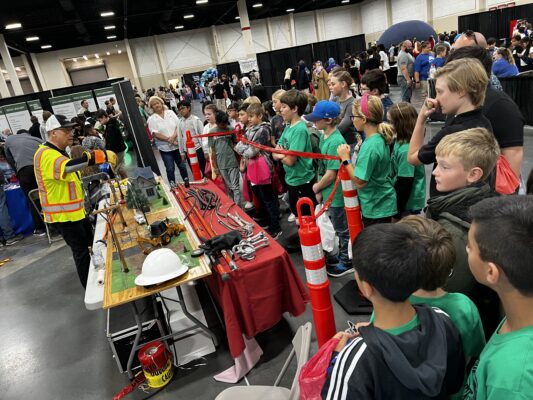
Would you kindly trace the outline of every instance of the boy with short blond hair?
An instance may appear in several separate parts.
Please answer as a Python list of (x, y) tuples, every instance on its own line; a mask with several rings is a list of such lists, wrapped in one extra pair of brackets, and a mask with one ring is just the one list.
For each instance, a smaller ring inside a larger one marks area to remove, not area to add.
[[(471, 208), (472, 222), (468, 235), (468, 261), (472, 272), (478, 282), (496, 292), (500, 298), (506, 316), (499, 324), (481, 354), (468, 379), (463, 398), (469, 400), (498, 400), (502, 399), (521, 400), (530, 399), (533, 392), (533, 256), (533, 196), (507, 196), (483, 200)], [(494, 313), (499, 313), (495, 308)]]
[(479, 309), (486, 332), (494, 328), (494, 312), (493, 307), (497, 307), (497, 302), (489, 307), (484, 299), (473, 296), (473, 290), (477, 285), (468, 267), (466, 250), (467, 232), (471, 222), (469, 207), (486, 198), (495, 196), (487, 182), (488, 177), (494, 169), (500, 153), (499, 146), (493, 134), (482, 128), (474, 128), (445, 136), (436, 147), (436, 155), (437, 165), (433, 172), (436, 183), (436, 189), (443, 194), (428, 199), (426, 216), (440, 223), (452, 236), (456, 250), (456, 260), (452, 275), (445, 286), (446, 291), (459, 292), (470, 296)]

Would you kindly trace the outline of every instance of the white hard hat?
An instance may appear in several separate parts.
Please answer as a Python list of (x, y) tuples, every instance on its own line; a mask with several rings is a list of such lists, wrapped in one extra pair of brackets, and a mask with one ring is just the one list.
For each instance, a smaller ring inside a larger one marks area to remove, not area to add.
[(188, 272), (188, 267), (182, 264), (177, 254), (169, 248), (162, 248), (153, 251), (147, 256), (143, 264), (142, 273), (135, 278), (135, 285), (142, 286), (155, 285), (175, 278)]

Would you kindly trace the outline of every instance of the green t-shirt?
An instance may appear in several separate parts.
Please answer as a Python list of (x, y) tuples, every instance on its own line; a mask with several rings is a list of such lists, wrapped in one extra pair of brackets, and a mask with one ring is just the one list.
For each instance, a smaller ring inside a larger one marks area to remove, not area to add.
[[(299, 122), (293, 125), (287, 125), (282, 134), (278, 143), (286, 150), (290, 150), (304, 152), (312, 152), (312, 148), (306, 124), (302, 119)], [(285, 178), (285, 182), (291, 186), (299, 186), (310, 182), (315, 176), (315, 172), (312, 163), (312, 159), (308, 158), (297, 157), (296, 163), (292, 166), (283, 165), (286, 173)]]
[[(238, 164), (237, 159), (235, 153), (233, 149), (234, 143), (234, 135), (229, 135), (225, 136), (208, 137), (208, 144), (209, 148), (214, 150), (216, 155), (216, 160), (218, 169), (222, 170), (223, 169), (238, 168)], [(210, 133), (230, 131), (230, 128), (223, 129), (216, 127), (212, 129), (211, 128)]]
[(504, 318), (490, 339), (481, 354), (478, 362), (474, 365), (468, 378), (464, 392), (463, 399), (472, 400), (524, 400), (533, 398), (533, 326), (529, 326), (516, 331), (503, 334), (498, 333), (505, 320)]
[[(324, 134), (321, 133), (319, 145), (321, 154), (328, 155), (338, 156), (337, 151), (337, 147), (342, 144), (346, 144), (346, 142), (339, 130), (335, 129), (326, 139)], [(319, 178), (323, 177), (327, 170), (333, 170), (338, 171), (340, 167), (340, 160), (319, 160)], [(341, 185), (339, 185), (336, 191), (331, 204), (331, 207), (344, 207), (344, 199)], [(322, 190), (323, 201), (325, 202), (332, 192), (335, 182), (334, 182)]]
[(420, 325), (419, 318), (417, 313), (415, 313), (414, 317), (407, 323), (399, 327), (388, 329), (384, 331), (393, 335), (399, 335), (406, 332), (414, 329)]
[(383, 218), (392, 216), (397, 213), (396, 198), (396, 194), (390, 177), (391, 163), (390, 151), (383, 138), (378, 132), (365, 140), (360, 149), (355, 168), (355, 177), (367, 182), (366, 186), (358, 190), (358, 196), (363, 216), (372, 219)]
[(481, 353), (485, 345), (485, 337), (482, 324), (478, 310), (474, 303), (466, 296), (460, 293), (447, 293), (442, 296), (437, 298), (424, 298), (413, 295), (409, 298), (411, 304), (426, 304), (432, 307), (436, 307), (447, 313), (461, 335), (463, 350), (466, 359), (473, 358), (477, 358)]
[(424, 165), (413, 166), (408, 162), (407, 158), (409, 143), (395, 143), (393, 148), (391, 173), (393, 187), (396, 183), (397, 177), (401, 177), (414, 178), (413, 185), (408, 201), (406, 205), (406, 210), (411, 211), (423, 209), (425, 205), (426, 187), (425, 169)]

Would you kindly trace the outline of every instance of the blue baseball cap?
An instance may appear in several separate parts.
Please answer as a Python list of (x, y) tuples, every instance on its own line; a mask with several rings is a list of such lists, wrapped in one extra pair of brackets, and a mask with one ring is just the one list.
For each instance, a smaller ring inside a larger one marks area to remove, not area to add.
[(337, 118), (340, 114), (340, 106), (336, 103), (332, 101), (323, 100), (318, 102), (314, 108), (313, 112), (305, 116), (305, 119), (312, 122), (327, 118)]

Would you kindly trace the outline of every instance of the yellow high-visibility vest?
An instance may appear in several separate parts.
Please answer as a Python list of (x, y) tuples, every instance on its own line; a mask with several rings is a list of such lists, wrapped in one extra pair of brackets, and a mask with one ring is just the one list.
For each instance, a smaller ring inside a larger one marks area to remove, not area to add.
[(40, 145), (34, 156), (34, 170), (37, 182), (42, 210), (44, 215), (44, 219), (47, 223), (62, 222), (72, 222), (82, 220), (86, 215), (84, 205), (84, 195), (81, 180), (78, 172), (64, 174), (66, 164), (70, 159), (55, 149), (43, 144), (44, 145)]

